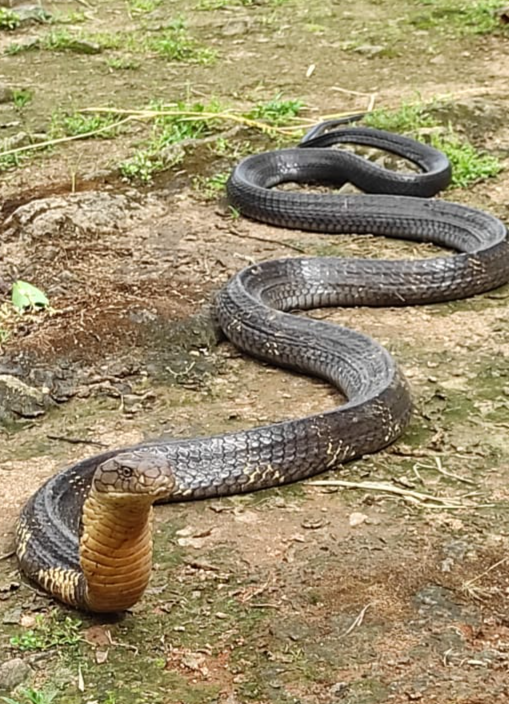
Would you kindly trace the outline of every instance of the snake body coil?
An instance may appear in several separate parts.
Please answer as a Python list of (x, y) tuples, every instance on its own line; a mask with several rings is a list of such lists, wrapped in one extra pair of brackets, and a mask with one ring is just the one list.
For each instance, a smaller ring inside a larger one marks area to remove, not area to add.
[[(388, 445), (400, 435), (410, 417), (411, 403), (406, 383), (389, 353), (369, 337), (330, 323), (293, 315), (287, 311), (325, 306), (394, 306), (443, 301), (475, 295), (509, 281), (509, 250), (505, 226), (493, 216), (455, 203), (424, 199), (447, 185), (451, 175), (447, 159), (436, 150), (406, 138), (366, 128), (340, 129), (325, 134), (321, 125), (300, 147), (250, 156), (236, 167), (227, 186), (230, 203), (244, 215), (273, 224), (328, 233), (370, 233), (438, 244), (457, 251), (451, 256), (409, 261), (300, 257), (262, 262), (242, 270), (218, 293), (216, 309), (221, 328), (235, 345), (256, 357), (328, 380), (345, 394), (347, 402), (336, 409), (303, 418), (212, 437), (156, 441), (91, 457), (55, 475), (29, 500), (20, 517), (17, 535), (17, 554), (23, 572), (57, 597), (80, 608), (98, 611), (125, 610), (140, 597), (149, 579), (151, 558), (150, 508), (155, 500), (177, 501), (229, 495), (299, 480)], [(351, 153), (327, 148), (338, 142), (369, 144), (398, 154), (421, 166), (422, 174), (401, 174), (387, 171)], [(277, 190), (273, 187), (285, 181), (353, 182), (367, 193), (359, 195), (314, 195)]]

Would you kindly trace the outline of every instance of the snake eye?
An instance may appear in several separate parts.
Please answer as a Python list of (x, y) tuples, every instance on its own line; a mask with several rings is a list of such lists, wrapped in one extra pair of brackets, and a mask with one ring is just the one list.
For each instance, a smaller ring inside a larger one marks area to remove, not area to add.
[(130, 478), (133, 476), (133, 472), (132, 468), (126, 467), (121, 467), (120, 470), (122, 477), (128, 479), (126, 478)]

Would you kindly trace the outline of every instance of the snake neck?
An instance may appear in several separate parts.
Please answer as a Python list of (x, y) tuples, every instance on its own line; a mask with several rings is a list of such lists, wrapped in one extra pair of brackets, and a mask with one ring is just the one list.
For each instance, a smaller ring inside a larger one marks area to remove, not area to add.
[(120, 497), (104, 496), (92, 488), (84, 504), (82, 516), (82, 530), (80, 540), (80, 564), (86, 582), (85, 597), (85, 607), (93, 611), (102, 612), (113, 612), (128, 609), (140, 599), (146, 588), (150, 578), (152, 561), (152, 504), (143, 497)]

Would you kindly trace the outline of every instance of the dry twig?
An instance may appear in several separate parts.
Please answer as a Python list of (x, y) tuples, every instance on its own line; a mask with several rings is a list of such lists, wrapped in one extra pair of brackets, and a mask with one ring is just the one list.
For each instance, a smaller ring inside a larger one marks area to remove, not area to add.
[(401, 488), (385, 482), (352, 482), (341, 480), (319, 480), (307, 482), (307, 485), (323, 487), (341, 487), (353, 489), (363, 489), (369, 491), (377, 491), (391, 493), (400, 496), (408, 502), (417, 505), (428, 508), (450, 509), (473, 508), (478, 508), (491, 506), (491, 504), (484, 504), (480, 505), (472, 504), (465, 504), (461, 499), (452, 499)]
[(343, 633), (341, 637), (346, 637), (352, 633), (354, 629), (361, 626), (363, 622), (365, 614), (372, 604), (368, 603), (363, 608), (347, 630)]

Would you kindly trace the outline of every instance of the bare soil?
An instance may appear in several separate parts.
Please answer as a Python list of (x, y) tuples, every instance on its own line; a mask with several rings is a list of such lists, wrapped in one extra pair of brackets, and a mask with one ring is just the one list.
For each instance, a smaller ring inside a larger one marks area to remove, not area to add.
[[(509, 701), (508, 537), (509, 288), (469, 300), (410, 309), (319, 311), (312, 313), (364, 331), (388, 347), (402, 365), (414, 392), (416, 414), (397, 445), (322, 477), (357, 482), (386, 482), (396, 489), (433, 495), (430, 503), (382, 490), (314, 486), (309, 483), (223, 500), (157, 508), (154, 576), (146, 599), (118, 621), (80, 615), (82, 642), (23, 651), (10, 640), (34, 628), (34, 615), (42, 614), (52, 628), (77, 614), (51, 602), (22, 581), (11, 553), (16, 516), (25, 500), (53, 472), (96, 451), (154, 437), (208, 434), (302, 415), (337, 404), (339, 395), (324, 383), (250, 361), (221, 339), (211, 309), (214, 293), (235, 272), (250, 262), (305, 253), (387, 257), (427, 256), (427, 248), (371, 237), (334, 238), (275, 228), (232, 217), (225, 202), (205, 200), (192, 179), (229, 168), (235, 159), (216, 156), (206, 143), (190, 151), (183, 162), (142, 187), (121, 180), (117, 166), (145, 140), (151, 128), (140, 124), (113, 139), (79, 141), (60, 146), (3, 175), (0, 194), (3, 217), (0, 262), (2, 282), (24, 278), (48, 293), (53, 311), (21, 319), (2, 348), (0, 374), (11, 374), (41, 391), (46, 405), (40, 415), (8, 417), (0, 428), (0, 664), (21, 656), (32, 672), (11, 696), (24, 703), (23, 687), (56, 693), (55, 703), (261, 704), (382, 703), (492, 704)], [(0, 104), (1, 137), (46, 129), (52, 111), (103, 105), (138, 109), (153, 100), (207, 99), (214, 96), (244, 105), (282, 93), (305, 100), (307, 118), (365, 109), (369, 94), (376, 94), (377, 105), (396, 107), (400, 101), (444, 96), (448, 119), (476, 144), (509, 163), (508, 33), (464, 34), (452, 19), (420, 30), (408, 20), (428, 11), (428, 3), (338, 0), (237, 3), (203, 11), (191, 1), (164, 2), (141, 19), (121, 2), (48, 4), (50, 12), (84, 11), (86, 22), (66, 25), (69, 31), (128, 31), (144, 22), (155, 32), (180, 13), (197, 41), (218, 51), (218, 61), (207, 65), (167, 62), (151, 54), (127, 53), (140, 64), (137, 70), (114, 71), (106, 61), (122, 50), (89, 55), (40, 49), (2, 56), (0, 83), (33, 91), (33, 100), (21, 111), (11, 102)], [(508, 168), (497, 177), (464, 190), (447, 191), (446, 197), (509, 218)], [(49, 27), (35, 23), (0, 35), (0, 48), (44, 35)], [(249, 138), (255, 150), (275, 146), (268, 137), (245, 131), (234, 137), (239, 144)]]

